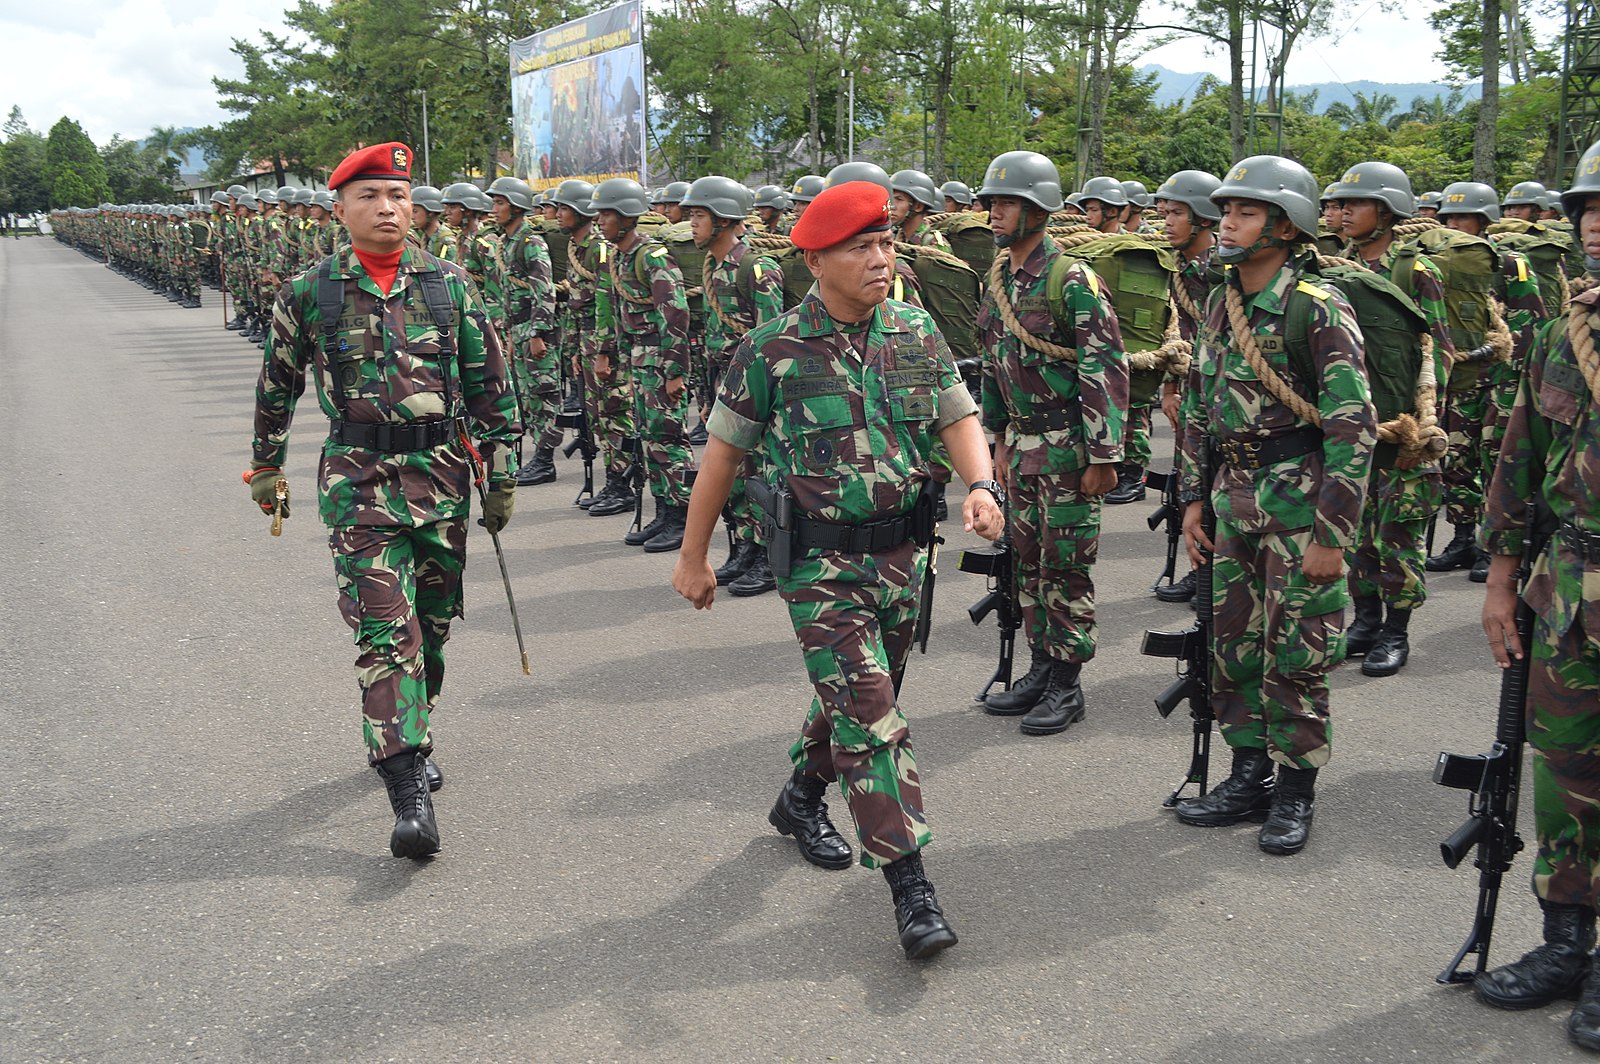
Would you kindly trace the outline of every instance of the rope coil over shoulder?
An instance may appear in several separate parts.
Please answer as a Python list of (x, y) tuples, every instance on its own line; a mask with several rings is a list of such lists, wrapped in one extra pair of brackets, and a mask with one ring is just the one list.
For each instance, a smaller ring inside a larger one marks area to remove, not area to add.
[(1591, 403), (1600, 395), (1600, 354), (1596, 351), (1593, 333), (1596, 323), (1593, 309), (1577, 304), (1569, 309), (1567, 328), (1567, 336), (1575, 358), (1590, 391)]
[(1060, 346), (1036, 337), (1025, 328), (1016, 317), (1012, 304), (1004, 289), (1003, 274), (1005, 256), (997, 256), (989, 272), (987, 285), (990, 295), (994, 298), (997, 312), (1008, 331), (1025, 346), (1049, 357), (1076, 363), (1078, 357), (1075, 349)]

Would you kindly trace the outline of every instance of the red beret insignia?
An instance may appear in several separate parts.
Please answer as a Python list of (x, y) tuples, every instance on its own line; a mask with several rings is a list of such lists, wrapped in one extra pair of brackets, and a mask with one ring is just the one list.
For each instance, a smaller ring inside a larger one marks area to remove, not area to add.
[(333, 191), (352, 180), (396, 180), (409, 182), (411, 178), (409, 167), (412, 156), (409, 147), (399, 142), (389, 142), (357, 150), (346, 157), (334, 170), (328, 181), (328, 188)]

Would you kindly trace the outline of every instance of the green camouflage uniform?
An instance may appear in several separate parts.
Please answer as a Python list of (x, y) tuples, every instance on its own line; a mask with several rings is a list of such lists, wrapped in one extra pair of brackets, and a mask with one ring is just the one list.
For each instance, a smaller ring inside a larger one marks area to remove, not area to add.
[[(949, 350), (926, 313), (891, 300), (877, 308), (867, 323), (846, 330), (832, 320), (814, 289), (797, 307), (750, 332), (734, 356), (708, 423), (708, 432), (739, 449), (760, 449), (765, 472), (793, 492), (795, 513), (806, 518), (855, 525), (911, 512), (929, 475), (928, 454), (937, 433), (975, 411)], [(777, 578), (816, 694), (790, 757), (802, 775), (839, 782), (855, 822), (864, 866), (881, 867), (918, 850), (930, 840), (908, 725), (896, 699), (897, 682), (909, 653), (926, 558), (910, 538), (890, 549), (870, 554), (796, 548), (791, 573)]]
[[(1266, 442), (1310, 427), (1269, 393), (1233, 342), (1222, 288), (1212, 293), (1193, 357), (1183, 408), (1182, 484), (1184, 500), (1196, 500), (1209, 490), (1216, 514), (1212, 700), (1222, 734), (1232, 748), (1266, 749), (1277, 763), (1300, 769), (1321, 768), (1332, 754), (1328, 711), (1328, 673), (1344, 655), (1343, 627), (1349, 588), (1343, 579), (1316, 585), (1305, 578), (1300, 562), (1311, 543), (1350, 551), (1361, 520), (1370, 458), (1376, 439), (1376, 417), (1364, 372), (1362, 338), (1348, 303), (1339, 295), (1300, 280), (1293, 266), (1284, 266), (1259, 294), (1244, 296), (1245, 313), (1267, 363), (1289, 382), (1294, 380), (1284, 337), (1286, 307), (1297, 286), (1313, 298), (1307, 337), (1313, 364), (1320, 376), (1312, 399), (1322, 419), (1320, 447), (1253, 470), (1223, 460), (1204, 484), (1200, 464), (1209, 440), (1224, 446)], [(1226, 284), (1237, 285), (1237, 271), (1229, 271)]]
[(1129, 375), (1117, 318), (1092, 268), (1079, 262), (1068, 268), (1061, 307), (1051, 308), (1046, 293), (1048, 273), (1061, 250), (1047, 234), (1019, 269), (1013, 271), (1008, 254), (1002, 253), (1002, 284), (1020, 325), (1033, 335), (1076, 351), (1076, 360), (1051, 357), (1027, 347), (1005, 327), (993, 296), (987, 289), (976, 323), (983, 348), (982, 395), (984, 425), (1009, 446), (1010, 525), (1023, 623), (1030, 646), (1059, 661), (1083, 663), (1094, 658), (1096, 638), (1092, 568), (1097, 555), (1102, 502), (1079, 491), (1081, 478), (1088, 465), (1121, 461)]
[[(568, 245), (568, 286), (567, 303), (572, 340), (583, 376), (586, 409), (606, 472), (616, 478), (626, 473), (633, 458), (634, 415), (628, 366), (618, 355), (615, 324), (608, 293), (600, 291), (601, 279), (609, 274), (611, 249), (592, 226), (582, 238), (574, 238)], [(595, 367), (601, 355), (609, 358), (610, 374), (601, 379)]]
[[(444, 648), (452, 618), (461, 615), (461, 586), (472, 471), (466, 450), (457, 437), (430, 449), (390, 454), (325, 441), (320, 465), (319, 511), (329, 529), (342, 616), (355, 632), (366, 744), (373, 763), (412, 748), (431, 749), (430, 718), (444, 678)], [(328, 418), (362, 424), (395, 424), (469, 417), (493, 483), (509, 480), (519, 428), (502, 353), (465, 275), (451, 265), (441, 267), (457, 313), (455, 365), (442, 368), (439, 336), (416, 278), (429, 264), (407, 247), (390, 294), (382, 296), (352, 251), (335, 262), (332, 276), (343, 283), (345, 301), (339, 323), (337, 365), (327, 365), (315, 272), (303, 273), (279, 290), (257, 390), (253, 466), (281, 467), (295, 405), (312, 367), (318, 405)]]
[[(562, 432), (554, 423), (561, 405), (559, 355), (554, 345), (554, 291), (551, 262), (545, 242), (526, 217), (502, 240), (501, 253), (504, 308), (509, 325), (513, 367), (522, 406), (524, 430), (534, 438), (537, 448), (553, 447), (561, 442)], [(536, 339), (546, 341), (546, 351), (537, 357), (531, 355), (530, 342)]]
[[(1535, 613), (1526, 719), (1527, 738), (1534, 751), (1532, 769), (1535, 827), (1539, 843), (1533, 870), (1534, 893), (1549, 902), (1593, 908), (1600, 904), (1600, 552), (1600, 413), (1567, 335), (1567, 314), (1540, 329), (1514, 399), (1500, 458), (1491, 485), (1479, 542), (1492, 554), (1520, 556), (1534, 520), (1533, 504), (1541, 501), (1562, 525), (1537, 561), (1523, 598)], [(1587, 311), (1593, 338), (1600, 289), (1575, 297), (1568, 312)], [(1588, 552), (1574, 549), (1587, 539)]]
[(667, 506), (688, 506), (690, 472), (696, 465), (685, 427), (689, 397), (687, 386), (673, 399), (665, 385), (690, 373), (690, 318), (682, 275), (664, 244), (647, 236), (627, 252), (614, 251), (608, 272), (598, 275), (600, 290), (613, 315), (619, 350), (628, 356), (635, 409), (635, 421), (652, 495)]
[[(772, 257), (752, 251), (742, 238), (736, 240), (726, 257), (718, 263), (709, 253), (706, 260), (705, 301), (707, 309), (706, 348), (710, 369), (709, 387), (714, 390), (727, 369), (735, 348), (750, 330), (775, 318), (782, 313), (783, 280), (780, 269)], [(744, 492), (744, 479), (757, 475), (756, 459), (750, 455), (734, 480), (727, 504), (735, 536), (747, 542), (761, 542), (761, 511)]]

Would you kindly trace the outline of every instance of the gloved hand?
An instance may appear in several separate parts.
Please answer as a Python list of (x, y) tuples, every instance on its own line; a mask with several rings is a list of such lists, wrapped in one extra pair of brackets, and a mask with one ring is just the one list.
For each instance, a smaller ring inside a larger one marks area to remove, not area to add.
[[(275, 485), (277, 481), (284, 478), (282, 471), (275, 467), (265, 467), (244, 472), (243, 479), (249, 487), (252, 499), (264, 513), (272, 514), (276, 503)], [(282, 509), (282, 516), (286, 518), (290, 513), (289, 495), (286, 488)]]
[(508, 479), (492, 485), (486, 493), (483, 508), (484, 512), (479, 524), (486, 528), (491, 534), (498, 534), (507, 524), (514, 510), (515, 484)]

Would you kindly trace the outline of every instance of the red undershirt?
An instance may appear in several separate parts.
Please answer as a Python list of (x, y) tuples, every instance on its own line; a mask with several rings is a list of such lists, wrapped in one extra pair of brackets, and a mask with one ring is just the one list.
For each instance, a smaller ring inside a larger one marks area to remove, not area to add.
[(388, 295), (396, 278), (403, 248), (387, 254), (381, 254), (366, 252), (356, 247), (355, 253), (368, 274), (383, 295)]

